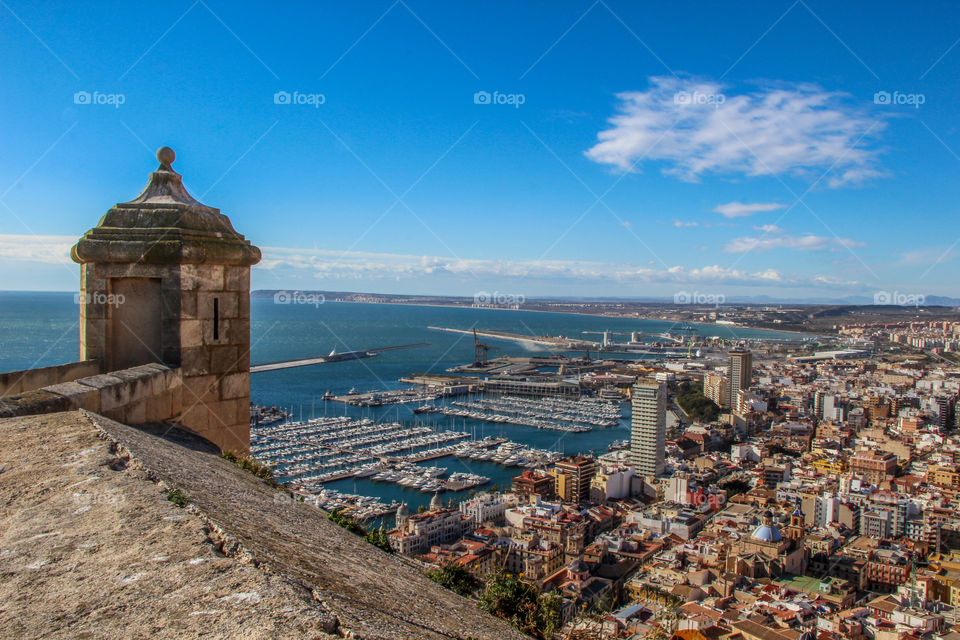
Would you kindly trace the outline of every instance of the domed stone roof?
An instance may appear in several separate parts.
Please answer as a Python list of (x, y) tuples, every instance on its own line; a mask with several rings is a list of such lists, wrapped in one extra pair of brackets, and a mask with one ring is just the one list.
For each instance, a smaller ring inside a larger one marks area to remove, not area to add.
[(437, 494), (436, 492), (430, 502), (430, 510), (437, 510), (443, 508), (443, 504), (438, 492)]
[(260, 262), (261, 252), (233, 228), (229, 218), (221, 213), (219, 209), (202, 204), (189, 194), (183, 184), (181, 175), (171, 168), (176, 155), (170, 147), (161, 147), (156, 154), (161, 166), (149, 176), (148, 183), (139, 196), (131, 201), (118, 204), (107, 211), (97, 226), (87, 232), (71, 250), (72, 261), (79, 263), (209, 264), (250, 266)]
[(782, 536), (779, 530), (773, 524), (763, 524), (755, 529), (752, 534), (752, 538), (767, 542), (777, 542), (781, 540)]

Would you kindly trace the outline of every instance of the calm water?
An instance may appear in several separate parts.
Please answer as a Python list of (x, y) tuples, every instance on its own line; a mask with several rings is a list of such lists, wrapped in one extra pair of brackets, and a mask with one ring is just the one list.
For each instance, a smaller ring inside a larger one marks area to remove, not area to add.
[[(343, 393), (352, 388), (362, 391), (403, 387), (398, 379), (411, 373), (444, 372), (447, 368), (473, 360), (473, 336), (428, 330), (428, 326), (501, 330), (530, 335), (578, 335), (583, 331), (600, 331), (661, 333), (671, 328), (670, 322), (622, 319), (539, 312), (329, 302), (318, 306), (274, 304), (272, 298), (252, 299), (251, 360), (253, 364), (322, 355), (333, 349), (344, 351), (426, 342), (430, 346), (386, 352), (372, 358), (254, 374), (251, 380), (252, 400), (258, 404), (283, 406), (293, 411), (296, 418), (323, 415), (349, 415), (404, 422), (424, 422), (433, 426), (475, 433), (477, 437), (499, 435), (539, 448), (552, 448), (568, 453), (605, 451), (611, 441), (629, 438), (626, 416), (615, 429), (597, 429), (585, 434), (567, 434), (519, 426), (490, 424), (435, 415), (421, 416), (412, 413), (414, 406), (359, 408), (321, 401), (323, 392)], [(0, 372), (75, 361), (79, 351), (78, 309), (72, 293), (0, 292)], [(428, 503), (431, 495), (394, 485), (364, 479), (339, 481), (328, 486), (342, 490), (406, 501), (413, 507)], [(494, 484), (507, 484), (521, 469), (448, 457), (425, 463), (489, 476)], [(698, 326), (698, 334), (741, 338), (788, 337), (774, 332), (707, 326)], [(490, 355), (529, 355), (534, 351), (514, 343), (484, 339), (485, 343), (499, 348)], [(599, 339), (595, 334), (581, 337)]]

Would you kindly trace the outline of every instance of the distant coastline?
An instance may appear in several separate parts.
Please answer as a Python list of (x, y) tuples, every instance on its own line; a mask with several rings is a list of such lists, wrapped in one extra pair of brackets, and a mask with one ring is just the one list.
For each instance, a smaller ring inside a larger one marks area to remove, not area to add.
[[(468, 298), (452, 297), (444, 302), (440, 296), (429, 296), (430, 300), (411, 300), (404, 297), (382, 296), (387, 299), (345, 299), (341, 296), (375, 297), (379, 294), (346, 294), (342, 292), (331, 292), (308, 290), (257, 290), (251, 292), (251, 297), (261, 299), (274, 297), (277, 292), (292, 291), (307, 295), (338, 296), (333, 299), (327, 299), (326, 302), (361, 304), (375, 304), (405, 306), (529, 312), (590, 317), (607, 317), (623, 320), (643, 320), (661, 322), (671, 322), (718, 328), (728, 328), (787, 334), (809, 337), (821, 337), (817, 332), (798, 329), (783, 329), (743, 324), (723, 324), (709, 321), (647, 315), (637, 315), (637, 311), (617, 313), (611, 310), (601, 308), (592, 312), (574, 308), (548, 309), (542, 304), (534, 305), (526, 304), (514, 306), (477, 306)], [(564, 303), (548, 299), (537, 299), (559, 305)], [(581, 304), (603, 305), (603, 302), (585, 302)], [(664, 303), (647, 303), (637, 302), (638, 305), (650, 304), (655, 305)], [(463, 299), (463, 304), (457, 304), (451, 301)], [(420, 296), (410, 296), (415, 299)]]

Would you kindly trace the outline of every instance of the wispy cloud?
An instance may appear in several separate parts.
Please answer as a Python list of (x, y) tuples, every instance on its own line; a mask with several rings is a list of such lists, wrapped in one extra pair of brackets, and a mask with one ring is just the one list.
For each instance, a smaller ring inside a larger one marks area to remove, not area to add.
[(0, 234), (0, 260), (15, 262), (24, 262), (73, 265), (70, 256), (70, 249), (79, 239), (75, 236), (45, 235), (40, 236), (12, 234)]
[(811, 234), (800, 236), (793, 236), (782, 232), (780, 228), (773, 225), (767, 225), (757, 228), (766, 234), (759, 237), (742, 237), (733, 239), (724, 246), (724, 251), (731, 253), (743, 253), (753, 251), (765, 251), (777, 249), (793, 249), (807, 251), (814, 251), (842, 247), (851, 248), (861, 246), (865, 243), (850, 239), (834, 237), (819, 236)]
[(727, 218), (734, 218), (750, 216), (762, 212), (768, 212), (785, 208), (786, 205), (778, 203), (743, 203), (735, 201), (728, 203), (719, 205), (711, 211), (720, 214)]
[(678, 265), (664, 269), (630, 264), (566, 260), (537, 260), (525, 261), (469, 259), (362, 252), (344, 252), (316, 249), (263, 247), (264, 257), (258, 268), (305, 278), (310, 277), (320, 280), (390, 280), (436, 276), (469, 277), (473, 283), (475, 277), (502, 282), (558, 281), (582, 284), (700, 284), (793, 287), (809, 286), (814, 283), (810, 278), (786, 276), (772, 267), (753, 272), (714, 265), (693, 268)]
[(699, 223), (695, 221), (688, 221), (674, 220), (673, 225), (678, 228), (695, 227), (699, 226)]
[(933, 247), (912, 251), (906, 251), (901, 253), (897, 264), (904, 265), (911, 265), (928, 266), (937, 262), (946, 262), (955, 259), (960, 255), (960, 251), (953, 247), (946, 247), (942, 246), (937, 247)]
[(640, 159), (665, 163), (664, 172), (694, 182), (709, 174), (760, 176), (790, 174), (819, 176), (827, 170), (826, 183), (831, 186), (861, 182), (883, 174), (877, 165), (876, 150), (856, 145), (866, 131), (880, 131), (884, 125), (850, 103), (848, 96), (809, 84), (777, 85), (739, 93), (719, 82), (666, 76), (649, 78), (649, 90), (618, 93), (618, 113), (608, 120), (612, 127), (598, 133), (598, 143), (586, 152), (587, 158), (630, 171)]
[(753, 227), (757, 230), (769, 234), (780, 233), (784, 230), (776, 225), (769, 224)]

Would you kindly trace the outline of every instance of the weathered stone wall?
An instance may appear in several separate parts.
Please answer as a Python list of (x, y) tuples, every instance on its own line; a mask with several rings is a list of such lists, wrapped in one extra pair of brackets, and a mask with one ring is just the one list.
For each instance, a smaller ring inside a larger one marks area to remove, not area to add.
[(179, 368), (183, 387), (181, 424), (226, 450), (244, 452), (249, 449), (249, 344), (250, 326), (249, 267), (205, 264), (147, 264), (87, 263), (83, 265), (81, 289), (85, 302), (81, 307), (81, 352), (84, 357), (102, 359), (108, 369), (111, 363), (112, 315), (118, 312), (120, 305), (136, 304), (131, 300), (118, 300), (111, 289), (111, 280), (117, 278), (159, 278), (162, 311), (161, 346), (151, 351), (151, 360)]
[(81, 268), (80, 342), (81, 357), (101, 359), (108, 370), (112, 368), (110, 348), (112, 339), (111, 314), (118, 306), (134, 302), (116, 297), (110, 286), (111, 278), (158, 278), (161, 282), (161, 343), (158, 352), (152, 354), (151, 360), (175, 366), (180, 365), (180, 264), (153, 264), (93, 263), (84, 263)]
[[(521, 640), (527, 638), (467, 600), (425, 578), (421, 569), (386, 553), (330, 522), (322, 510), (301, 502), (222, 458), (202, 442), (166, 425), (134, 429), (86, 412), (65, 413), (0, 420), (0, 550), (0, 638), (124, 638), (232, 640), (306, 639), (405, 640)], [(182, 510), (167, 499), (169, 490), (178, 489), (190, 503)]]
[(71, 381), (81, 378), (96, 375), (102, 372), (102, 361), (95, 359), (89, 359), (65, 364), (19, 371), (0, 373), (0, 398), (36, 390), (54, 384)]
[(179, 370), (158, 364), (148, 364), (127, 369), (75, 379), (46, 386), (42, 388), (0, 398), (0, 417), (9, 417), (58, 412), (66, 410), (85, 409), (127, 424), (137, 424), (166, 421), (177, 421), (182, 411), (182, 396), (183, 390)]
[(181, 348), (181, 371), (183, 379), (183, 413), (181, 424), (226, 450), (247, 451), (249, 447), (249, 374), (250, 298), (249, 293), (250, 269), (244, 266), (185, 264), (180, 267), (180, 309), (179, 332)]

